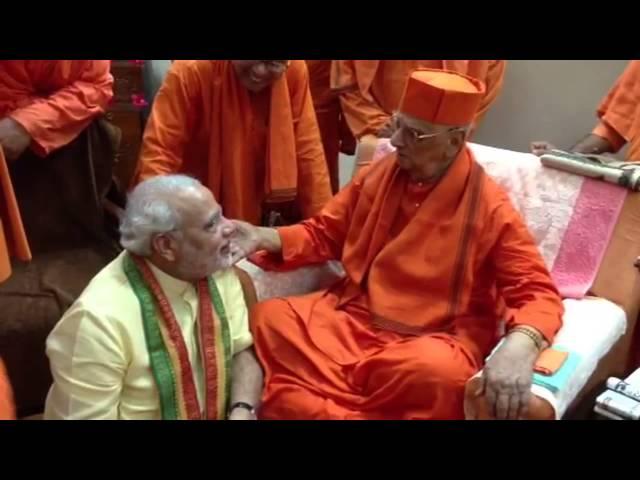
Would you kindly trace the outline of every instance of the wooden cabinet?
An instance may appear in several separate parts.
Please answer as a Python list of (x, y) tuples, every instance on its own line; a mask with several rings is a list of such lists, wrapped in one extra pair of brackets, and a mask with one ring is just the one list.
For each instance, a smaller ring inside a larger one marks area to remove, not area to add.
[(130, 184), (135, 170), (141, 145), (144, 123), (142, 109), (147, 105), (144, 96), (144, 86), (143, 75), (144, 61), (132, 60), (112, 60), (111, 72), (114, 78), (114, 98), (106, 114), (107, 119), (121, 130), (122, 138), (117, 156), (114, 174), (120, 186), (126, 189)]

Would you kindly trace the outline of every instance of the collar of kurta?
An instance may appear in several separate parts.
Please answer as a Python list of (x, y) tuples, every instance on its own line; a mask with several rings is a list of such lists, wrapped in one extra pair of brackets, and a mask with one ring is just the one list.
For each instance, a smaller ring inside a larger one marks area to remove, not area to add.
[(166, 273), (153, 264), (150, 260), (144, 260), (146, 261), (165, 294), (171, 297), (183, 297), (190, 289), (193, 290), (195, 289), (194, 285), (189, 282), (175, 278)]

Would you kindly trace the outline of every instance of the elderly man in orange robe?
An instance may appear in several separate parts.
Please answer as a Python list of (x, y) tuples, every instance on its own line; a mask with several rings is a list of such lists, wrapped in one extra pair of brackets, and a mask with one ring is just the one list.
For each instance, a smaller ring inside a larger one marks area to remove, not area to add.
[[(571, 147), (570, 151), (579, 153), (594, 154), (616, 153), (628, 143), (629, 147), (625, 158), (631, 161), (640, 161), (640, 60), (632, 60), (602, 101), (597, 111), (599, 122), (590, 134)], [(532, 152), (539, 155), (556, 147), (544, 141), (536, 141), (531, 144)]]
[(502, 87), (506, 61), (502, 60), (335, 60), (332, 64), (331, 85), (333, 90), (339, 92), (343, 112), (349, 127), (360, 144), (356, 160), (356, 168), (368, 164), (371, 159), (372, 147), (378, 137), (389, 137), (391, 132), (391, 116), (398, 107), (405, 85), (410, 74), (415, 68), (428, 68), (452, 71), (468, 75), (483, 82), (486, 89), (480, 105), (475, 115), (471, 128), (475, 128), (497, 97)]
[(101, 117), (113, 96), (109, 60), (1, 60), (0, 65), (0, 282), (0, 348), (5, 366), (14, 388), (18, 414), (38, 413), (50, 382), (50, 376), (44, 350), (44, 339), (65, 308), (84, 287), (83, 273), (87, 273), (86, 282), (113, 253), (105, 233), (102, 201), (110, 185), (118, 134)]
[(287, 222), (312, 216), (320, 210), (331, 197), (328, 173), (309, 88), (308, 72), (304, 61), (266, 60), (195, 60), (174, 62), (155, 99), (145, 133), (135, 183), (156, 175), (181, 172), (196, 177), (212, 191), (227, 215), (256, 224), (263, 223), (274, 224), (280, 216)]
[(318, 215), (300, 224), (277, 229), (259, 228), (238, 221), (234, 257), (250, 256), (255, 263), (266, 269), (288, 269), (329, 260), (341, 260), (347, 275), (326, 290), (299, 297), (273, 299), (257, 305), (252, 318), (256, 350), (265, 370), (265, 390), (260, 417), (269, 419), (463, 419), (464, 385), (481, 367), (499, 339), (500, 319), (506, 319), (506, 337), (484, 368), (482, 394), (498, 418), (526, 418), (534, 363), (541, 349), (552, 342), (562, 323), (563, 305), (532, 238), (506, 194), (475, 161), (464, 141), (486, 94), (482, 82), (462, 74), (422, 68), (411, 75), (398, 114), (394, 117), (391, 141), (398, 151), (362, 170)]

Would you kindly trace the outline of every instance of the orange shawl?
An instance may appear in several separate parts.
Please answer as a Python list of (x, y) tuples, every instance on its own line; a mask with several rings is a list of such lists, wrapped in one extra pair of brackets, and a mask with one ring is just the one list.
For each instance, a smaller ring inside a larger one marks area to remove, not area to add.
[[(231, 164), (237, 165), (243, 163), (243, 159), (251, 156), (251, 146), (245, 141), (249, 136), (250, 123), (241, 119), (251, 117), (251, 109), (249, 93), (245, 87), (241, 85), (231, 63), (227, 61), (211, 62), (210, 83), (212, 85), (211, 100), (216, 107), (209, 110), (209, 118), (204, 120), (210, 123), (210, 133), (211, 137), (209, 158), (225, 159), (213, 168), (209, 168), (208, 177), (209, 185), (213, 186), (214, 192), (220, 191), (222, 187), (222, 179), (226, 165)], [(271, 97), (266, 152), (266, 171), (264, 188), (267, 201), (289, 201), (295, 198), (297, 190), (297, 167), (294, 128), (287, 77), (284, 75), (271, 86)]]
[[(393, 156), (375, 165), (364, 179), (358, 205), (353, 215), (352, 224), (362, 226), (355, 237), (346, 239), (343, 262), (353, 281), (367, 288), (370, 308), (375, 322), (392, 330), (409, 332), (441, 327), (461, 313), (461, 305), (468, 304), (473, 278), (468, 264), (478, 248), (475, 234), (478, 228), (478, 220), (483, 220), (481, 199), (486, 177), (481, 167), (473, 160), (471, 152), (465, 149), (419, 208), (414, 218), (397, 237), (390, 239), (390, 228), (409, 179), (399, 169)], [(415, 268), (415, 258), (424, 259), (430, 266), (428, 271)], [(427, 318), (429, 325), (423, 324)]]

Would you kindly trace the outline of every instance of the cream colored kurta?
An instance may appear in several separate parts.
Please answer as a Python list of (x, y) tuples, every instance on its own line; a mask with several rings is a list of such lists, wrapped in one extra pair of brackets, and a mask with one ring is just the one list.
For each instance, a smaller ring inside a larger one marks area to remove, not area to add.
[[(45, 419), (161, 419), (159, 395), (151, 370), (144, 334), (140, 305), (123, 270), (124, 252), (103, 269), (91, 282), (78, 299), (66, 313), (47, 339), (47, 354), (50, 360), (54, 383), (46, 400)], [(203, 406), (204, 384), (202, 364), (200, 360), (197, 317), (198, 305), (196, 290), (192, 284), (173, 278), (152, 266), (151, 267), (173, 308), (182, 332), (193, 368), (199, 401)], [(233, 270), (226, 270), (213, 275), (220, 292), (228, 319), (234, 355), (252, 345), (252, 338), (248, 324), (248, 315), (241, 285)]]

